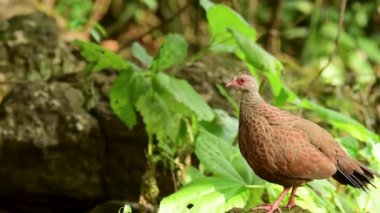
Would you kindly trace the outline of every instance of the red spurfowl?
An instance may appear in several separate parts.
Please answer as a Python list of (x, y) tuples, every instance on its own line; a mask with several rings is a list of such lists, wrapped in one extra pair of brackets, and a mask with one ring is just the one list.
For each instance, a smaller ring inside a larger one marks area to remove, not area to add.
[(281, 201), (288, 192), (292, 190), (287, 207), (295, 205), (296, 188), (313, 179), (323, 179), (332, 177), (342, 184), (348, 185), (365, 190), (374, 178), (375, 173), (365, 166), (348, 156), (336, 140), (325, 130), (316, 124), (312, 122), (279, 109), (265, 102), (258, 92), (258, 86), (256, 80), (249, 74), (244, 73), (236, 76), (226, 85), (242, 92), (240, 107), (239, 130), (238, 137), (239, 147), (242, 154), (250, 166), (259, 177), (270, 182), (282, 185), (284, 189), (274, 203), (257, 207), (256, 209), (264, 209), (269, 212), (273, 212), (278, 209)]

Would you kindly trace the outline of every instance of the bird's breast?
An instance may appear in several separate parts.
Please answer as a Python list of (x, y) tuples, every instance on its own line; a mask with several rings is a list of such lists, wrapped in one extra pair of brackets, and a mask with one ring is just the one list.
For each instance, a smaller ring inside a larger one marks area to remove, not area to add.
[(276, 170), (275, 161), (276, 152), (276, 148), (272, 140), (272, 128), (266, 120), (265, 118), (259, 115), (253, 115), (247, 117), (240, 120), (239, 133), (239, 147), (243, 156), (251, 167), (257, 173), (264, 172), (262, 171), (268, 172)]

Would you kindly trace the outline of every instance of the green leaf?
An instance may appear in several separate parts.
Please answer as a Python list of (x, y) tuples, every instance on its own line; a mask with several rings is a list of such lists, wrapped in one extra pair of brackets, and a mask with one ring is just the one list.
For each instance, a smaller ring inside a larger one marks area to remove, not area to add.
[(254, 41), (238, 31), (231, 29), (230, 31), (233, 35), (243, 55), (238, 52), (235, 54), (239, 57), (242, 57), (245, 61), (252, 65), (254, 69), (262, 71), (269, 81), (274, 95), (276, 98), (276, 105), (283, 105), (287, 101), (294, 101), (298, 96), (285, 86), (281, 79), (281, 72), (283, 68), (282, 63), (272, 55), (265, 50), (254, 42)]
[(151, 133), (156, 134), (159, 141), (164, 141), (167, 137), (173, 140), (175, 139), (179, 130), (180, 124), (180, 116), (177, 114), (170, 111), (164, 99), (160, 95), (152, 91), (146, 93), (137, 101), (136, 106), (138, 110), (141, 114), (143, 116), (143, 120), (146, 126), (147, 132)]
[(380, 137), (366, 128), (366, 127), (357, 121), (347, 116), (340, 113), (324, 107), (305, 99), (298, 103), (303, 108), (311, 110), (316, 113), (321, 117), (325, 119), (335, 127), (350, 133), (354, 137), (361, 141), (370, 141), (374, 142), (376, 141), (380, 141)]
[(245, 188), (241, 183), (229, 179), (225, 179), (218, 177), (206, 177), (198, 180), (186, 186), (175, 193), (163, 199), (160, 204), (159, 213), (174, 212), (182, 213), (183, 212), (225, 212), (235, 207), (245, 207), (252, 196), (249, 189)]
[(359, 145), (358, 141), (354, 138), (350, 136), (345, 137), (336, 139), (344, 146), (347, 151), (349, 155), (355, 158), (358, 158), (359, 154)]
[(185, 177), (183, 181), (184, 184), (188, 184), (195, 181), (206, 177), (206, 176), (201, 173), (201, 171), (200, 171), (194, 167), (193, 166), (189, 166), (186, 170), (185, 175)]
[(100, 46), (90, 42), (75, 40), (74, 45), (80, 46), (81, 50), (81, 54), (92, 66), (92, 71), (95, 72), (108, 68), (111, 68), (116, 70), (119, 71), (128, 69), (129, 65), (130, 64), (126, 61), (120, 56), (114, 53), (107, 50)]
[(200, 0), (200, 4), (206, 11), (210, 8), (215, 5), (212, 1), (208, 0)]
[(130, 205), (125, 205), (119, 209), (119, 213), (132, 213), (132, 209)]
[(347, 64), (356, 74), (356, 78), (358, 83), (365, 85), (367, 85), (375, 81), (376, 77), (375, 78), (375, 73), (372, 67), (371, 63), (369, 63), (368, 59), (366, 56), (366, 54), (361, 51), (351, 51), (349, 55)]
[(158, 54), (155, 58), (153, 62), (153, 70), (160, 71), (162, 71), (182, 62), (185, 58), (187, 55), (187, 43), (182, 36), (181, 36), (177, 34), (168, 34), (165, 38), (164, 42), (160, 49)]
[(233, 29), (230, 29), (230, 31), (233, 35), (240, 49), (241, 49), (245, 56), (245, 61), (246, 61), (252, 65), (256, 69), (261, 70), (265, 72), (269, 72), (276, 73), (280, 72), (283, 68), (282, 64), (273, 56), (258, 45), (250, 38), (238, 31)]
[(198, 116), (199, 120), (204, 120), (209, 121), (213, 119), (214, 115), (212, 110), (202, 98), (193, 88), (187, 81), (177, 79), (169, 76), (163, 73), (160, 73), (154, 76), (153, 85), (156, 91), (157, 91), (161, 94), (162, 93), (169, 95), (174, 98), (175, 101), (181, 103), (187, 107), (192, 111)]
[(216, 84), (216, 88), (217, 88), (219, 93), (226, 99), (231, 106), (233, 110), (235, 116), (238, 117), (239, 113), (239, 106), (237, 102), (236, 104), (236, 102), (229, 94), (226, 90), (225, 87), (217, 83)]
[(242, 184), (251, 184), (255, 182), (259, 182), (256, 176), (254, 176), (253, 172), (247, 163), (241, 155), (239, 150), (231, 145), (212, 134), (202, 129), (196, 139), (195, 146), (195, 153), (198, 158), (203, 165), (210, 171), (214, 174), (221, 177), (239, 182)]
[(380, 64), (380, 48), (377, 42), (373, 40), (363, 37), (359, 37), (357, 40), (361, 48), (367, 53), (368, 57), (368, 58), (372, 60), (378, 64)]
[(215, 116), (214, 120), (210, 122), (206, 121), (203, 121), (199, 124), (203, 127), (209, 132), (231, 144), (235, 142), (236, 140), (238, 129), (238, 120), (235, 118), (228, 115), (228, 113), (223, 110), (219, 109), (215, 109), (214, 112), (216, 116)]
[(133, 72), (124, 72), (116, 78), (113, 83), (111, 89), (110, 93), (111, 107), (115, 114), (130, 128), (132, 128), (136, 123), (136, 116), (133, 107), (133, 103), (128, 98), (129, 93), (128, 86), (130, 82), (130, 80), (134, 74)]
[(211, 34), (213, 40), (213, 44), (210, 50), (217, 51), (224, 51), (231, 52), (235, 51), (237, 47), (236, 43), (227, 30), (229, 28), (233, 29), (254, 40), (256, 39), (256, 32), (239, 14), (228, 7), (223, 5), (215, 5), (213, 6), (207, 6), (206, 10), (206, 14), (209, 26), (209, 30)]
[(110, 100), (112, 109), (119, 118), (131, 129), (136, 123), (136, 117), (134, 109), (134, 105), (139, 97), (149, 88), (148, 83), (145, 78), (141, 75), (131, 70), (127, 70), (129, 71), (121, 72), (119, 75), (114, 81), (111, 88), (110, 93)]
[(133, 56), (139, 60), (145, 67), (150, 68), (152, 64), (153, 59), (141, 45), (140, 43), (136, 42), (135, 41), (132, 45), (132, 52)]

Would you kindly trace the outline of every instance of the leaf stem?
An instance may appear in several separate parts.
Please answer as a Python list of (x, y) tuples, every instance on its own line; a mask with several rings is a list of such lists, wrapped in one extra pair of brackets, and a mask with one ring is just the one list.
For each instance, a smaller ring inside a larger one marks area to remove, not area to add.
[(153, 154), (154, 145), (153, 144), (153, 137), (152, 133), (148, 133), (148, 155), (150, 158)]

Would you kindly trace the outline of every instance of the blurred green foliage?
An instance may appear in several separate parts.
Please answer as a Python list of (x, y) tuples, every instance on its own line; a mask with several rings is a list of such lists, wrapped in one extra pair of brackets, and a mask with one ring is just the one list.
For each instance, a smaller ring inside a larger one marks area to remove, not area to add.
[(68, 20), (69, 20), (68, 24), (68, 28), (71, 29), (80, 29), (87, 24), (93, 5), (93, 1), (89, 0), (73, 0), (69, 1), (58, 1), (57, 5), (56, 5), (55, 9), (61, 14)]
[[(136, 110), (141, 114), (149, 137), (148, 153), (154, 162), (162, 161), (172, 169), (178, 167), (177, 157), (194, 153), (201, 164), (187, 167), (183, 177), (182, 188), (162, 200), (158, 212), (223, 212), (235, 207), (249, 208), (265, 202), (262, 195), (266, 194), (269, 202), (273, 202), (281, 190), (280, 186), (267, 183), (254, 175), (234, 143), (237, 133), (237, 119), (218, 109), (211, 109), (187, 81), (178, 79), (165, 72), (170, 68), (183, 63), (187, 58), (187, 43), (179, 34), (168, 34), (155, 57), (150, 55), (140, 43), (132, 43), (132, 55), (142, 63), (140, 67), (94, 44), (86, 42), (76, 42), (82, 48), (82, 54), (90, 63), (89, 70), (98, 71), (108, 67), (118, 71), (118, 76), (114, 82), (110, 94), (111, 108), (128, 127), (133, 128), (137, 122)], [(284, 66), (279, 59), (262, 48), (255, 40), (259, 39), (257, 31), (238, 13), (229, 7), (206, 0), (201, 0), (200, 3), (205, 11), (211, 39), (208, 49), (212, 54), (233, 53), (246, 64), (250, 72), (258, 78), (268, 82), (272, 93), (272, 103), (281, 108), (293, 109), (298, 108), (312, 113), (328, 123), (331, 131), (335, 136), (350, 135), (338, 138), (351, 156), (368, 162), (373, 169), (379, 171), (380, 155), (380, 137), (364, 125), (349, 116), (353, 109), (342, 100), (329, 103), (335, 108), (339, 108), (339, 112), (323, 106), (314, 98), (302, 98), (293, 88), (284, 84)], [(349, 25), (342, 33), (336, 55), (321, 75), (322, 82), (334, 86), (350, 85), (358, 90), (374, 83), (376, 74), (373, 66), (380, 63), (380, 54), (379, 37), (368, 38), (364, 28), (368, 25), (369, 11), (376, 7), (375, 2), (353, 2), (346, 14), (345, 20)], [(339, 12), (338, 7), (328, 7), (328, 17), (322, 7), (322, 1), (292, 1), (284, 3), (283, 40), (304, 39), (304, 46), (295, 54), (302, 59), (302, 68), (296, 66), (298, 70), (308, 69), (317, 71), (327, 63), (335, 45), (335, 41), (338, 31)], [(319, 179), (298, 190), (297, 204), (314, 212), (351, 212), (355, 209), (360, 212), (380, 212), (380, 207), (377, 201), (380, 197), (380, 190), (373, 190), (368, 193), (347, 187), (337, 187), (337, 183)], [(269, 9), (265, 3), (259, 5), (257, 19), (264, 22), (268, 19)], [(304, 80), (297, 82), (309, 90), (315, 75), (298, 73)], [(293, 25), (298, 16), (310, 18), (310, 24)], [(355, 78), (347, 77), (346, 69), (355, 74)], [(219, 86), (219, 91), (227, 98), (228, 94)], [(291, 49), (284, 40), (284, 49)], [(229, 103), (237, 105), (230, 98)], [(378, 178), (374, 184), (379, 186)], [(155, 1), (144, 1), (150, 3)]]

